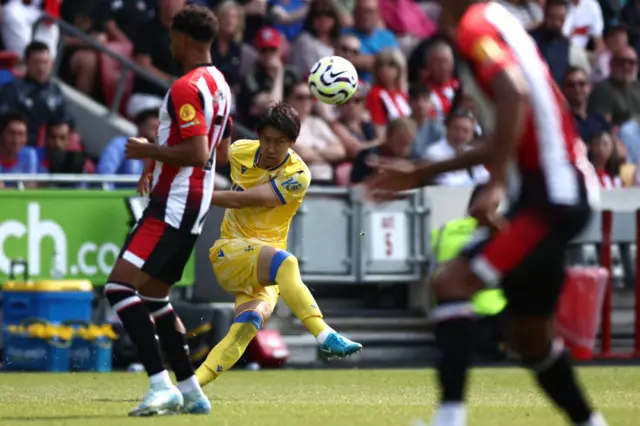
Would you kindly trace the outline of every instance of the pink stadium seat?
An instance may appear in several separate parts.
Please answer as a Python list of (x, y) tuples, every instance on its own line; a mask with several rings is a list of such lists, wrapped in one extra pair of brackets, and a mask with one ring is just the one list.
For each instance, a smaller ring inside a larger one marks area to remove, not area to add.
[(350, 179), (352, 167), (352, 162), (343, 162), (335, 167), (335, 181), (336, 185), (341, 186), (350, 186)]
[[(99, 53), (98, 61), (103, 90), (106, 105), (110, 106), (114, 99), (118, 82), (121, 74), (122, 68), (119, 62), (106, 54)], [(115, 53), (125, 58), (132, 59), (133, 47), (130, 43), (116, 42), (107, 42), (106, 47)], [(128, 72), (126, 79), (124, 93), (120, 104), (118, 107), (118, 112), (123, 113), (125, 107), (132, 90), (134, 76), (132, 72)]]

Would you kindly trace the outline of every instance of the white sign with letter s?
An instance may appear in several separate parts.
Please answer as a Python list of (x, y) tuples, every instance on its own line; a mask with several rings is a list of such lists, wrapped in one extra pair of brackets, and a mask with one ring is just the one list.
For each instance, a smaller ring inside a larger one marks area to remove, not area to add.
[(370, 230), (369, 231), (367, 241), (370, 247), (370, 259), (373, 261), (400, 261), (407, 260), (409, 256), (408, 250), (409, 246), (408, 233), (408, 227), (406, 214), (401, 212), (392, 212), (384, 213), (376, 212), (371, 214)]

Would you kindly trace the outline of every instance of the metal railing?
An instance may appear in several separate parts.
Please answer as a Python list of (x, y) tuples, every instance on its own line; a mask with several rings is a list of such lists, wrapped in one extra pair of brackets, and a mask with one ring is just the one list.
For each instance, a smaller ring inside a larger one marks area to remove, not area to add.
[[(36, 22), (33, 26), (33, 35), (38, 26), (44, 23), (55, 22), (60, 29), (60, 37), (57, 55), (53, 66), (52, 75), (57, 76), (67, 44), (62, 36), (66, 35), (78, 38), (92, 48), (99, 52), (107, 55), (118, 62), (121, 66), (121, 70), (113, 99), (111, 103), (108, 107), (108, 116), (118, 115), (118, 111), (124, 95), (128, 72), (132, 72), (136, 75), (165, 90), (170, 88), (170, 83), (155, 76), (150, 73), (131, 60), (116, 53), (106, 47), (92, 37), (66, 21), (44, 14)], [(234, 122), (234, 130), (243, 138), (255, 138), (255, 133), (240, 123)]]
[[(25, 190), (24, 182), (49, 183), (53, 184), (60, 183), (77, 183), (100, 184), (103, 190), (109, 190), (109, 184), (125, 184), (136, 185), (140, 177), (134, 176), (112, 175), (67, 174), (4, 174), (0, 173), (0, 182), (13, 182), (17, 183), (17, 189), (21, 190)], [(229, 188), (230, 184), (229, 180), (222, 176), (216, 174), (214, 182), (216, 189), (222, 189)]]

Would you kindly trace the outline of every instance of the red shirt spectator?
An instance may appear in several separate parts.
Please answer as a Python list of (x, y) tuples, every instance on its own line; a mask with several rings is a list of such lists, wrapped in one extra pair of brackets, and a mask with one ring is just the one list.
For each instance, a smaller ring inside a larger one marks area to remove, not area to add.
[(404, 65), (401, 56), (395, 50), (385, 50), (376, 56), (374, 64), (374, 86), (367, 95), (366, 100), (366, 106), (370, 113), (372, 122), (379, 127), (385, 127), (389, 121), (401, 117), (411, 115), (411, 110), (406, 93), (403, 90)]
[(443, 123), (450, 112), (455, 93), (460, 86), (459, 82), (454, 76), (454, 57), (452, 48), (446, 41), (437, 41), (428, 48), (426, 59), (426, 67), (424, 75), (424, 83), (432, 90), (431, 100), (434, 107), (433, 116), (438, 122)]

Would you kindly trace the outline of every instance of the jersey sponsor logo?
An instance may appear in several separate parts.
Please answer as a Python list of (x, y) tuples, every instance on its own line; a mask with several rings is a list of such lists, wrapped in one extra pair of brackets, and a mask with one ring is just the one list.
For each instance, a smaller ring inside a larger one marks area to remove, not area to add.
[(242, 165), (241, 168), (241, 174), (244, 174), (245, 173), (247, 169), (246, 167)]
[(250, 252), (255, 250), (256, 249), (249, 244), (245, 249), (244, 251), (246, 252)]
[(491, 62), (494, 63), (502, 60), (504, 56), (504, 52), (495, 40), (488, 36), (483, 36), (475, 42), (472, 48), (472, 57), (480, 63), (487, 63)]
[(218, 253), (217, 257), (220, 258), (224, 257), (225, 255), (222, 249), (220, 249)]
[(287, 191), (292, 192), (298, 191), (301, 187), (300, 183), (295, 179), (295, 178), (291, 177), (286, 180), (280, 184), (281, 186), (287, 190)]
[(182, 121), (186, 122), (190, 122), (194, 120), (196, 116), (196, 111), (194, 107), (190, 104), (185, 104), (180, 107), (179, 112), (179, 116)]

